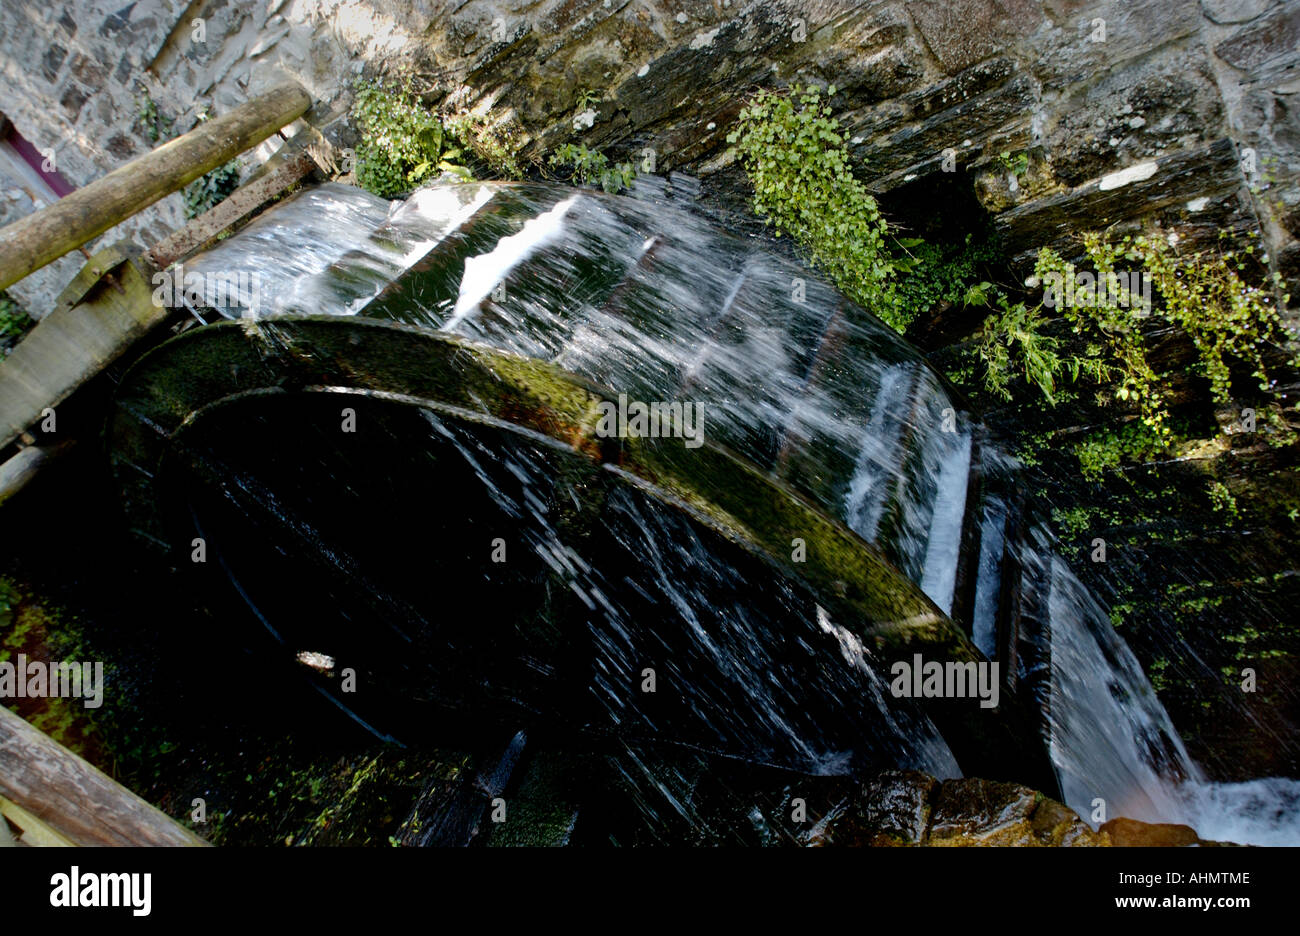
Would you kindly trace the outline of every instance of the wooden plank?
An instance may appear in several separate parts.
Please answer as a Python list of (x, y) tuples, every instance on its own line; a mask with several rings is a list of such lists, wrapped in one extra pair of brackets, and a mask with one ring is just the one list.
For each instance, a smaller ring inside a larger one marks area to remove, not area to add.
[[(0, 813), (0, 847), (13, 847), (19, 844), (14, 838), (9, 824), (3, 817), (3, 813)], [(0, 797), (0, 805), (6, 802)]]
[(67, 750), (14, 714), (0, 705), (0, 794), (59, 836), (75, 845), (202, 846), (204, 841), (135, 794), (120, 785), (75, 754)]
[[(53, 309), (0, 365), (0, 446), (8, 445), (21, 432), (38, 420), (45, 407), (54, 407), (149, 330), (166, 320), (171, 310), (152, 306), (152, 274), (191, 254), (310, 174), (330, 145), (317, 129), (308, 126), (272, 156), (247, 182), (218, 205), (154, 247), (138, 260), (130, 244), (111, 245), (94, 254), (56, 301)], [(12, 492), (3, 482), (4, 468), (0, 466), (0, 502)], [(9, 466), (15, 470), (26, 465), (22, 462)]]
[(311, 98), (299, 84), (289, 82), (250, 101), (227, 114), (204, 123), (52, 204), (0, 230), (0, 290), (6, 287), (106, 231), (137, 212), (181, 188), (263, 140), (302, 115), (311, 107)]
[(74, 843), (44, 823), (26, 810), (4, 797), (0, 795), (0, 813), (22, 831), (21, 840), (23, 844), (38, 847), (73, 847)]
[(132, 343), (170, 315), (170, 308), (154, 304), (147, 266), (130, 260), (108, 267), (119, 255), (111, 250), (91, 258), (88, 264), (113, 277), (111, 281), (103, 277), (76, 307), (58, 306), (36, 325), (0, 364), (0, 448), (9, 444), (29, 426), (42, 421), (44, 410), (55, 408), (78, 387), (98, 373)]
[(299, 152), (287, 158), (277, 167), (244, 185), (211, 209), (146, 252), (145, 257), (152, 265), (161, 270), (193, 253), (224, 230), (241, 220), (263, 204), (306, 176), (316, 168), (316, 162), (305, 152)]

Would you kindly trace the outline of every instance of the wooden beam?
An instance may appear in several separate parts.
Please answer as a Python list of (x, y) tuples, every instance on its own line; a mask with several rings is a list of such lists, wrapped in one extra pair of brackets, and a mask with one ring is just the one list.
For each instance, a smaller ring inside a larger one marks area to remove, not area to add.
[(243, 104), (227, 114), (204, 123), (50, 205), (0, 229), (0, 290), (5, 288), (106, 231), (165, 196), (180, 189), (258, 143), (302, 115), (311, 107), (311, 97), (299, 84), (289, 82)]
[[(93, 256), (87, 265), (100, 272), (76, 305), (60, 304), (21, 340), (0, 364), (0, 448), (10, 443), (28, 427), (42, 420), (45, 409), (54, 409), (76, 389), (90, 379), (140, 337), (169, 316), (171, 308), (153, 304), (150, 267), (112, 248)], [(56, 434), (50, 441), (61, 441)]]
[(130, 846), (205, 846), (202, 839), (5, 708), (0, 705), (0, 795), (24, 811), (57, 836), (73, 844), (89, 846), (125, 845)]
[(25, 845), (39, 847), (69, 847), (75, 844), (44, 823), (26, 810), (0, 795), (0, 814), (13, 823), (21, 832), (20, 842)]
[(160, 271), (191, 254), (265, 203), (308, 175), (316, 168), (316, 164), (307, 152), (298, 152), (282, 160), (277, 167), (242, 186), (217, 205), (147, 251), (144, 258)]
[(26, 447), (0, 465), (0, 505), (24, 488), (47, 462), (65, 452), (75, 444), (71, 439), (53, 446), (40, 446), (34, 445)]
[[(146, 251), (145, 257), (158, 271), (203, 249), (224, 231), (229, 231), (255, 211), (317, 170), (327, 177), (337, 172), (337, 151), (328, 137), (311, 122), (316, 116), (315, 110), (308, 114), (302, 127), (260, 166), (251, 172), (242, 186), (220, 203)], [(322, 125), (326, 128), (346, 118), (347, 110), (341, 108), (321, 114)]]
[[(309, 126), (287, 143), (229, 197), (139, 257), (129, 243), (111, 245), (94, 254), (56, 300), (52, 309), (0, 364), (0, 447), (6, 446), (39, 418), (45, 407), (55, 407), (145, 333), (167, 319), (173, 309), (152, 305), (153, 274), (193, 253), (313, 172), (316, 158), (330, 146), (316, 129)], [(8, 489), (0, 483), (0, 502)]]

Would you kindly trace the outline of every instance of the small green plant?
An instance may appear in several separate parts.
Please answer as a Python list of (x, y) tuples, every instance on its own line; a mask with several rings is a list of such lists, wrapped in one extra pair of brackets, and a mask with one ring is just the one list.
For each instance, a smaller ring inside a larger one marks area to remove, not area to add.
[(1169, 440), (1165, 434), (1141, 420), (1134, 419), (1115, 429), (1100, 429), (1091, 433), (1074, 448), (1078, 459), (1082, 476), (1089, 481), (1097, 481), (1108, 471), (1118, 468), (1124, 462), (1142, 462), (1165, 450)]
[[(1166, 237), (1144, 235), (1111, 242), (1094, 232), (1083, 235), (1084, 248), (1098, 283), (1112, 276), (1123, 261), (1149, 279), (1161, 301), (1150, 311), (1191, 341), (1197, 353), (1196, 372), (1208, 379), (1212, 398), (1220, 404), (1233, 401), (1233, 369), (1248, 367), (1261, 393), (1270, 393), (1273, 382), (1263, 356), (1266, 348), (1285, 346), (1292, 338), (1274, 306), (1274, 290), (1282, 291), (1275, 276), (1270, 287), (1250, 285), (1243, 277), (1253, 259), (1253, 244), (1240, 251), (1202, 251), (1180, 256)], [(1141, 420), (1120, 432), (1094, 434), (1076, 448), (1084, 475), (1093, 479), (1125, 460), (1143, 460), (1166, 446), (1170, 440), (1168, 397), (1165, 388), (1167, 374), (1158, 372), (1150, 361), (1139, 317), (1107, 290), (1084, 291), (1060, 310), (1074, 332), (1089, 341), (1089, 356), (1104, 357), (1106, 364), (1092, 377), (1113, 379), (1113, 397), (1123, 403), (1136, 405)], [(1075, 283), (1076, 268), (1046, 247), (1039, 252), (1034, 274), (1041, 282)], [(1269, 428), (1268, 443), (1278, 448), (1295, 442), (1296, 434), (1274, 407), (1262, 409)], [(1235, 504), (1221, 485), (1210, 494), (1216, 509), (1235, 515)]]
[(996, 259), (996, 249), (992, 240), (969, 232), (962, 243), (939, 244), (917, 240), (899, 241), (898, 246), (908, 254), (906, 265), (896, 256), (894, 265), (898, 275), (892, 296), (895, 322), (909, 324), (917, 316), (945, 303), (953, 305), (987, 305), (991, 300), (989, 283), (980, 283), (980, 272)]
[[(1146, 348), (1137, 320), (1130, 309), (1123, 307), (1101, 290), (1089, 301), (1064, 303), (1061, 311), (1074, 332), (1089, 342), (1089, 354), (1106, 358), (1107, 376), (1117, 379), (1113, 395), (1119, 400), (1139, 404), (1145, 422), (1154, 429), (1160, 429), (1167, 415), (1164, 397), (1159, 378), (1147, 359)], [(1056, 276), (1059, 281), (1073, 281), (1076, 274), (1075, 268), (1050, 249), (1044, 247), (1038, 255), (1033, 276), (1043, 283)], [(1087, 241), (1086, 245), (1100, 277), (1114, 272), (1115, 253), (1100, 241)]]
[(597, 184), (607, 192), (615, 193), (631, 186), (636, 176), (635, 166), (627, 162), (614, 164), (602, 153), (588, 149), (585, 145), (563, 144), (550, 156), (550, 165), (571, 168), (573, 180), (583, 185)]
[(1212, 510), (1217, 513), (1224, 513), (1230, 526), (1240, 516), (1236, 499), (1222, 482), (1212, 480), (1206, 487)]
[(13, 345), (35, 324), (23, 308), (4, 291), (0, 291), (0, 348), (7, 348)]
[(1269, 407), (1263, 411), (1264, 420), (1268, 428), (1266, 436), (1266, 441), (1269, 446), (1275, 448), (1285, 448), (1295, 444), (1300, 437), (1287, 420), (1277, 408)]
[[(473, 158), (475, 172), (484, 172), (492, 176), (514, 179), (523, 179), (524, 172), (518, 161), (519, 137), (510, 123), (495, 122), (482, 115), (469, 112), (458, 112), (442, 118), (443, 127)], [(444, 158), (452, 158), (456, 155), (454, 150), (444, 154)], [(461, 172), (460, 167), (452, 167), (451, 171)], [(469, 176), (468, 165), (462, 173)]]
[[(1283, 344), (1291, 337), (1274, 307), (1272, 289), (1246, 284), (1241, 276), (1254, 252), (1253, 243), (1241, 251), (1202, 251), (1183, 258), (1177, 255), (1166, 239), (1146, 236), (1135, 239), (1124, 255), (1141, 262), (1151, 276), (1156, 290), (1165, 298), (1164, 317), (1190, 337), (1197, 350), (1202, 374), (1210, 380), (1213, 398), (1219, 402), (1231, 401), (1231, 360), (1248, 365), (1262, 392), (1271, 390), (1270, 377), (1262, 355), (1263, 347)], [(1281, 287), (1274, 274), (1273, 286)], [(1280, 301), (1289, 303), (1289, 295)]]
[(137, 97), (137, 122), (151, 142), (156, 143), (160, 141), (170, 139), (173, 134), (174, 122), (160, 111), (146, 88)]
[(1268, 189), (1277, 184), (1280, 161), (1277, 156), (1270, 154), (1262, 157), (1259, 161), (1259, 169), (1257, 173), (1248, 174), (1249, 182), (1249, 190), (1256, 196), (1260, 195), (1264, 189)]
[[(892, 293), (897, 269), (889, 249), (889, 230), (875, 200), (853, 173), (847, 143), (821, 92), (815, 87), (785, 93), (762, 90), (740, 111), (738, 123), (728, 136), (754, 187), (753, 204), (756, 212), (770, 222), (778, 234), (788, 234), (803, 248), (812, 264), (824, 272), (842, 292), (901, 332), (909, 322), (898, 310)], [(825, 92), (828, 98), (836, 93), (833, 85)]]
[[(1271, 390), (1270, 376), (1263, 358), (1264, 347), (1283, 345), (1292, 338), (1274, 308), (1271, 289), (1246, 284), (1240, 275), (1254, 251), (1251, 245), (1243, 251), (1202, 251), (1180, 257), (1165, 238), (1145, 235), (1112, 243), (1091, 232), (1083, 237), (1086, 253), (1099, 278), (1113, 273), (1119, 260), (1127, 260), (1151, 278), (1155, 290), (1163, 300), (1158, 314), (1191, 340), (1198, 353), (1198, 371), (1210, 381), (1212, 397), (1221, 404), (1232, 401), (1232, 363), (1249, 365), (1261, 391)], [(1090, 301), (1071, 304), (1063, 310), (1076, 332), (1089, 332), (1101, 338), (1123, 374), (1114, 394), (1119, 400), (1140, 403), (1145, 420), (1158, 427), (1165, 418), (1165, 402), (1158, 375), (1148, 361), (1144, 340), (1133, 313), (1099, 291)], [(1042, 279), (1053, 273), (1073, 279), (1076, 269), (1046, 248), (1040, 252), (1035, 275)]]
[(985, 281), (967, 287), (963, 303), (969, 306), (987, 305), (997, 310), (985, 320), (975, 339), (974, 353), (982, 367), (983, 389), (1008, 402), (1013, 396), (1011, 388), (1016, 376), (1023, 376), (1025, 382), (1037, 388), (1050, 405), (1055, 405), (1061, 398), (1059, 383), (1067, 374), (1071, 382), (1077, 382), (1081, 376), (1097, 382), (1104, 380), (1112, 373), (1107, 364), (1089, 347), (1082, 356), (1063, 353), (1061, 340), (1047, 333), (1048, 322), (1041, 304), (1029, 307), (1023, 301), (1012, 303), (1005, 292), (995, 284)]
[(462, 154), (458, 147), (445, 147), (446, 135), (438, 117), (420, 105), (409, 91), (386, 87), (379, 83), (362, 80), (357, 84), (352, 116), (361, 136), (355, 155), (355, 168), (358, 185), (382, 197), (391, 198), (406, 194), (438, 170), (467, 174), (464, 168), (453, 162)]
[[(1049, 403), (1055, 405), (1057, 380), (1065, 367), (1059, 352), (1060, 341), (1043, 333), (1044, 318), (1041, 313), (1041, 306), (1030, 308), (1024, 302), (1010, 303), (1005, 295), (998, 295), (997, 300), (999, 311), (986, 319), (976, 340), (975, 351), (984, 368), (984, 383), (987, 390), (1006, 401), (1012, 398), (1010, 383), (1020, 373), (1028, 383), (1037, 386)], [(984, 298), (987, 282), (973, 287), (968, 294), (971, 299)]]
[(1017, 178), (1022, 177), (1028, 169), (1029, 163), (1029, 157), (1027, 153), (1021, 152), (1014, 155), (1009, 151), (1004, 151), (999, 154), (999, 162), (1006, 171)]
[(233, 159), (196, 180), (184, 189), (182, 194), (186, 217), (191, 219), (200, 216), (224, 200), (239, 187), (240, 169), (237, 159)]

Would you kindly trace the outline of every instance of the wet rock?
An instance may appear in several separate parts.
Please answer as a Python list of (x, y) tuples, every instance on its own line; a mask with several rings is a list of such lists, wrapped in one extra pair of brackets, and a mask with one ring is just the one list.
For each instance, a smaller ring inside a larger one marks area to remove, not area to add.
[(1096, 229), (1124, 219), (1149, 215), (1174, 205), (1184, 205), (1200, 197), (1224, 195), (1242, 187), (1235, 147), (1230, 139), (1222, 139), (1208, 145), (1178, 152), (1164, 158), (1136, 163), (1075, 188), (1021, 205), (998, 215), (995, 221), (1009, 251), (1023, 259), (1045, 244), (1078, 253), (1075, 235), (1078, 231)]
[(1066, 93), (1105, 74), (1119, 63), (1136, 61), (1154, 55), (1162, 48), (1177, 47), (1187, 51), (1192, 44), (1183, 42), (1202, 29), (1205, 22), (1196, 3), (1185, 0), (1158, 0), (1154, 2), (1133, 3), (1126, 0), (1106, 0), (1092, 3), (1065, 2), (1049, 4), (1050, 25), (1024, 42), (1034, 75), (1042, 81), (1045, 92)]
[(1045, 145), (1052, 155), (1053, 169), (1065, 184), (1074, 186), (1123, 166), (1182, 148), (1204, 144), (1220, 133), (1224, 123), (1224, 108), (1210, 65), (1201, 57), (1191, 56), (1179, 48), (1150, 59), (1120, 67), (1066, 99), (1045, 136)]
[(1010, 135), (1019, 127), (1026, 135), (1036, 96), (1031, 82), (1009, 59), (999, 59), (977, 65), (953, 78), (865, 112), (849, 113), (840, 118), (853, 136), (867, 138), (852, 148), (853, 155), (871, 167), (873, 190), (885, 191), (909, 181), (908, 176), (919, 172), (940, 172), (945, 150), (954, 149), (959, 166), (964, 165), (983, 148), (980, 144)]
[(1099, 832), (1109, 837), (1111, 844), (1117, 847), (1164, 847), (1215, 846), (1225, 844), (1200, 839), (1193, 828), (1182, 824), (1146, 823), (1126, 818), (1118, 817), (1107, 822), (1101, 826)]
[(1050, 799), (1040, 798), (1030, 820), (1030, 828), (1035, 838), (1042, 845), (1066, 847), (1083, 846), (1102, 846), (1106, 844), (1102, 837), (1081, 820), (1073, 810), (1061, 803)]
[(1002, 846), (1055, 847), (1108, 846), (1111, 840), (1087, 826), (1073, 810), (1027, 787), (1013, 783), (967, 778), (940, 782), (924, 774), (911, 771), (885, 771), (862, 786), (851, 804), (827, 823), (813, 844), (861, 846), (925, 845), (939, 847)]
[(824, 844), (855, 846), (889, 846), (917, 844), (924, 838), (934, 791), (940, 781), (917, 771), (886, 771), (867, 783), (843, 816), (829, 826)]
[(932, 845), (1028, 845), (1036, 843), (1031, 821), (1036, 805), (1036, 795), (1034, 791), (1016, 784), (969, 779), (943, 783), (936, 798), (927, 841)]
[(823, 80), (834, 84), (847, 96), (866, 102), (878, 101), (909, 92), (926, 74), (925, 52), (912, 34), (908, 14), (902, 6), (890, 6), (864, 14), (858, 12), (817, 31), (811, 40), (817, 46), (816, 67)]

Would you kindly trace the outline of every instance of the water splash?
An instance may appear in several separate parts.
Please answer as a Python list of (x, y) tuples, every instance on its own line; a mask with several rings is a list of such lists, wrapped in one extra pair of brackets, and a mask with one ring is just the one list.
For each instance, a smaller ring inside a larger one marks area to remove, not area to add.
[[(1037, 582), (1037, 616), (1027, 615), (1019, 678), (1042, 705), (1048, 747), (1067, 803), (1089, 819), (1094, 799), (1106, 800), (1108, 815), (1191, 824), (1206, 838), (1266, 844), (1300, 844), (1300, 783), (1278, 777), (1239, 784), (1209, 784), (1190, 757), (1131, 651), (1038, 527), (1013, 533), (1009, 503), (988, 497), (980, 508), (966, 504), (973, 436), (945, 390), (923, 360), (895, 334), (798, 267), (724, 234), (697, 216), (646, 203), (545, 186), (476, 184), (434, 185), (397, 204), (335, 184), (305, 191), (270, 210), (240, 234), (186, 265), (194, 271), (256, 270), (264, 279), (259, 306), (217, 309), (227, 316), (271, 317), (294, 310), (384, 318), (450, 333), (552, 363), (638, 400), (693, 400), (709, 409), (710, 436), (797, 490), (878, 548), (947, 612), (954, 608), (964, 526), (975, 522), (979, 546), (967, 624), (977, 646), (990, 657), (999, 655), (1001, 597), (1015, 580)], [(747, 711), (720, 719), (721, 733), (745, 731), (741, 715), (754, 718), (817, 769), (837, 769), (834, 750), (808, 747), (794, 704), (808, 688), (771, 684), (746, 593), (700, 617), (700, 601), (718, 602), (694, 588), (736, 575), (690, 535), (615, 499), (608, 516), (623, 523), (616, 548), (653, 560), (645, 577), (603, 582), (590, 561), (547, 526), (537, 491), (515, 498), (500, 492), (500, 507), (539, 521), (529, 546), (601, 623), (603, 689), (611, 718), (619, 719), (611, 682), (635, 642), (638, 613), (670, 614), (681, 631), (751, 702)], [(861, 649), (821, 609), (794, 602), (784, 612), (833, 646), (846, 665), (823, 702), (892, 709), (859, 662)], [(946, 747), (926, 730), (902, 726), (912, 760), (939, 774), (956, 771)], [(462, 440), (462, 454), (477, 463), (482, 484), (498, 476), (481, 463), (488, 456)], [(536, 468), (522, 455), (505, 466), (518, 478)], [(619, 595), (639, 595), (646, 608), (622, 607)], [(984, 468), (1004, 457), (984, 448)]]
[(1050, 632), (1051, 684), (1048, 717), (1051, 756), (1059, 774), (1064, 800), (1086, 820), (1093, 814), (1097, 798), (1105, 802), (1107, 816), (1123, 816), (1147, 821), (1180, 823), (1194, 827), (1203, 839), (1259, 845), (1300, 845), (1300, 781), (1278, 777), (1231, 784), (1209, 782), (1191, 757), (1128, 645), (1116, 634), (1106, 612), (1059, 557), (1051, 556)]

